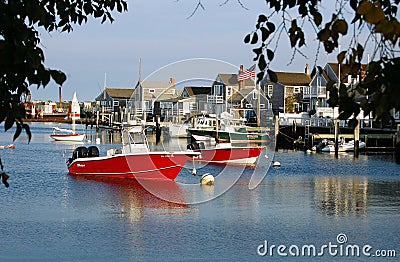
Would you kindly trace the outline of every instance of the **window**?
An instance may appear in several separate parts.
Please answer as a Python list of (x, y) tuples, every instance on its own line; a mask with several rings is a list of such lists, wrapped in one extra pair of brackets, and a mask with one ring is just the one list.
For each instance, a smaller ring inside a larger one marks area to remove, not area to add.
[(119, 101), (113, 101), (113, 106), (119, 106)]
[(272, 97), (273, 93), (273, 85), (268, 85), (268, 88), (267, 93), (270, 98)]
[(217, 96), (223, 95), (223, 85), (214, 85), (213, 95), (219, 95)]
[(226, 87), (226, 96), (228, 97), (232, 95), (232, 87)]
[(253, 93), (253, 99), (257, 99), (258, 93), (259, 92), (255, 91)]
[(107, 105), (107, 101), (102, 101), (100, 102), (102, 106), (106, 106)]
[(252, 104), (246, 104), (246, 108), (252, 108)]
[(299, 108), (300, 108), (299, 103), (293, 103), (293, 108), (295, 112), (299, 112), (300, 111)]
[(155, 93), (155, 89), (149, 89), (149, 93)]
[(300, 93), (301, 92), (301, 88), (299, 87), (294, 87), (294, 93)]
[(265, 104), (260, 104), (260, 108), (265, 108)]

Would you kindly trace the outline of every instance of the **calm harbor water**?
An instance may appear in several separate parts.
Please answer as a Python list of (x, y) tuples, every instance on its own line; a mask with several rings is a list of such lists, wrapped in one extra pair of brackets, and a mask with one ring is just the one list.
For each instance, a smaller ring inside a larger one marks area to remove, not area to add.
[[(217, 261), (222, 260), (237, 261), (266, 260), (277, 259), (291, 261), (299, 248), (298, 260), (309, 259), (307, 255), (301, 256), (301, 250), (304, 245), (314, 245), (321, 254), (320, 259), (335, 260), (342, 258), (363, 261), (369, 259), (363, 254), (345, 257), (346, 245), (371, 246), (367, 253), (375, 256), (375, 251), (396, 251), (396, 261), (400, 256), (400, 166), (396, 164), (392, 155), (361, 155), (356, 161), (351, 154), (339, 155), (338, 159), (328, 154), (306, 154), (302, 152), (277, 152), (274, 158), (283, 164), (280, 168), (270, 168), (262, 183), (255, 190), (249, 190), (248, 185), (251, 169), (246, 169), (236, 184), (225, 193), (208, 202), (190, 205), (166, 202), (155, 197), (144, 189), (136, 182), (104, 181), (74, 178), (68, 175), (63, 152), (75, 148), (73, 144), (51, 142), (48, 136), (51, 132), (52, 124), (31, 123), (33, 138), (29, 145), (24, 134), (16, 141), (14, 150), (1, 150), (0, 155), (9, 177), (10, 188), (0, 187), (1, 208), (0, 221), (0, 234), (1, 238), (0, 261), (177, 261), (198, 260)], [(104, 143), (98, 146), (103, 152), (119, 143), (118, 137), (104, 133), (97, 135)], [(189, 192), (176, 183), (166, 186), (166, 191), (184, 199)], [(8, 133), (0, 132), (0, 145), (10, 144), (14, 133), (11, 129)], [(177, 182), (198, 179), (183, 171), (178, 177)], [(222, 166), (207, 166), (207, 171), (217, 175)], [(286, 253), (288, 257), (278, 254), (277, 248), (270, 250), (272, 245), (287, 247), (280, 253)], [(330, 244), (338, 246), (329, 250), (320, 247)], [(90, 136), (94, 140), (96, 135), (93, 131)], [(264, 252), (266, 242), (268, 252)]]

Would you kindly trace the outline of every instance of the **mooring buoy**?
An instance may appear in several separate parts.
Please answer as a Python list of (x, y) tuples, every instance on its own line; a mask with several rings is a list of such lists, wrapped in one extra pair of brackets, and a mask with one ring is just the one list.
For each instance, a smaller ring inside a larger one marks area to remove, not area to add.
[(203, 175), (202, 176), (200, 180), (200, 183), (203, 185), (214, 185), (214, 178), (211, 174), (207, 173)]

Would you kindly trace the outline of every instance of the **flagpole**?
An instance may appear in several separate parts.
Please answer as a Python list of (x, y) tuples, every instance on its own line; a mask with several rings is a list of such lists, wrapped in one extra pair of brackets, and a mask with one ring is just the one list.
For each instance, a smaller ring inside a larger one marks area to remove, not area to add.
[[(257, 126), (260, 127), (260, 101), (261, 95), (260, 96), (261, 89), (260, 91), (260, 86), (258, 86), (258, 91), (257, 88), (257, 74), (256, 74), (255, 75), (255, 89), (256, 89), (258, 93), (257, 106)], [(255, 66), (254, 71), (256, 73), (256, 67)]]

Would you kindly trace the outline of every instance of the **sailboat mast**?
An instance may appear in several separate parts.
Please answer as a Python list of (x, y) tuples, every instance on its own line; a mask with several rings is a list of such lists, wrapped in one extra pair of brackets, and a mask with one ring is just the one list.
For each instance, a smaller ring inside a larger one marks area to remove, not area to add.
[[(257, 126), (260, 127), (261, 125), (260, 121), (261, 119), (260, 120), (261, 115), (260, 112), (261, 114), (260, 104), (261, 94), (260, 94), (261, 89), (259, 85), (258, 84), (258, 89), (257, 86), (257, 74), (255, 77), (254, 83), (255, 81), (255, 89), (257, 92), (258, 93), (257, 98)], [(254, 70), (256, 73), (256, 67), (255, 65)]]

